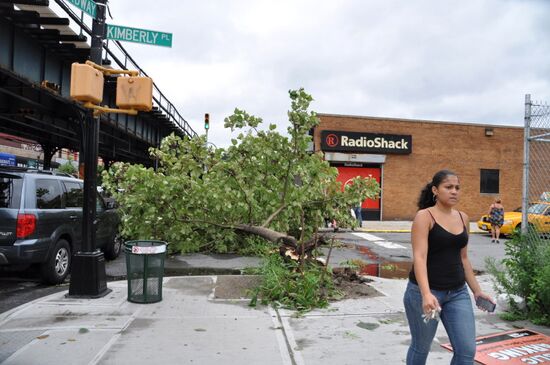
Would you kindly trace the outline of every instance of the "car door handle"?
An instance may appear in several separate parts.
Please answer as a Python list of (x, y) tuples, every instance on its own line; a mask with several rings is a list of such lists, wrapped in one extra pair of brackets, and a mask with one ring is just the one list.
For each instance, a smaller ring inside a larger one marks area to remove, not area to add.
[(76, 215), (73, 215), (69, 216), (69, 219), (74, 220), (78, 219), (77, 218), (77, 216)]

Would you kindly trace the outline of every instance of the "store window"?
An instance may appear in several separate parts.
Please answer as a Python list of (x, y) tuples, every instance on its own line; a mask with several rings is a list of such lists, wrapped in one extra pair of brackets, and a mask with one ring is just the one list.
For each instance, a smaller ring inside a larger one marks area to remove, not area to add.
[(480, 193), (495, 194), (499, 193), (499, 169), (480, 169)]

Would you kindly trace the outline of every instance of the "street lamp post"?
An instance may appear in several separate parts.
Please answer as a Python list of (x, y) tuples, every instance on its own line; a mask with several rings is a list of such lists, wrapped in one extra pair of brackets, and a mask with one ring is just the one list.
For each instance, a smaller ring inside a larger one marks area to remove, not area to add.
[[(81, 250), (73, 253), (71, 277), (68, 297), (75, 297), (94, 298), (103, 297), (111, 291), (107, 288), (106, 281), (105, 260), (102, 252), (95, 248), (96, 232), (97, 166), (99, 127), (99, 117), (94, 116), (93, 111), (88, 110), (84, 119), (84, 135), (82, 139), (84, 156), (84, 189), (82, 231), (82, 245)], [(90, 60), (98, 65), (102, 64), (103, 41), (106, 33), (105, 17), (107, 0), (95, 0), (96, 6), (96, 17), (93, 19)]]

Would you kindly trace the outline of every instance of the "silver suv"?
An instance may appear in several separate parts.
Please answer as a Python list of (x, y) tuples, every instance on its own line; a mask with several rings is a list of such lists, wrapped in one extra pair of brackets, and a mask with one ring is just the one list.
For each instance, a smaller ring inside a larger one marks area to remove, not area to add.
[[(66, 174), (45, 171), (0, 167), (0, 266), (39, 264), (44, 282), (55, 284), (62, 283), (70, 271), (72, 254), (81, 250), (83, 187), (83, 182)], [(107, 260), (116, 259), (121, 252), (121, 241), (118, 234), (119, 217), (112, 203), (106, 204), (102, 197), (97, 194), (96, 248), (102, 249)]]

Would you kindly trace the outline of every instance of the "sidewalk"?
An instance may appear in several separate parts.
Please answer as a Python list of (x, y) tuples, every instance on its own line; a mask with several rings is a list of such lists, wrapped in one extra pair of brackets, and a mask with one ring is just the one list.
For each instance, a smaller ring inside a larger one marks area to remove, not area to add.
[[(371, 285), (379, 292), (380, 296), (334, 302), (328, 309), (314, 311), (298, 318), (293, 311), (265, 307), (251, 308), (244, 297), (247, 288), (256, 280), (250, 276), (192, 276), (164, 278), (163, 301), (152, 304), (136, 304), (128, 302), (126, 281), (108, 282), (111, 293), (100, 299), (65, 299), (66, 291), (36, 300), (0, 315), (0, 360), (5, 364), (132, 364), (325, 364), (402, 364), (409, 342), (409, 331), (404, 317), (402, 299), (406, 281), (375, 278)], [(519, 325), (501, 321), (496, 315), (484, 313), (475, 309), (478, 336), (513, 329)], [(429, 364), (449, 364), (452, 355), (438, 345), (448, 341), (442, 326), (439, 327), (429, 360)], [(488, 276), (480, 276), (479, 280), (484, 290), (492, 292)], [(519, 324), (549, 335), (550, 329), (523, 323)]]
[[(409, 329), (405, 320), (402, 298), (407, 280), (372, 278), (373, 282), (369, 284), (379, 292), (379, 296), (333, 302), (328, 309), (316, 310), (299, 317), (292, 311), (267, 307), (250, 308), (246, 296), (246, 289), (254, 285), (256, 278), (251, 276), (218, 274), (238, 272), (249, 266), (256, 266), (258, 259), (224, 255), (186, 255), (167, 260), (166, 271), (181, 267), (191, 268), (197, 272), (207, 267), (216, 275), (165, 277), (163, 288), (163, 301), (152, 304), (135, 304), (127, 301), (127, 284), (125, 280), (107, 283), (111, 293), (101, 299), (79, 299), (65, 298), (66, 291), (47, 296), (0, 314), (0, 363), (5, 364), (155, 364), (281, 364), (285, 365), (318, 364), (398, 364), (403, 362), (410, 339)], [(519, 322), (510, 323), (500, 320), (496, 314), (487, 314), (475, 309), (478, 336), (524, 327), (550, 335), (550, 329)], [(428, 364), (449, 364), (452, 355), (439, 344), (449, 342), (442, 325), (440, 325)], [(410, 222), (366, 222), (363, 230), (369, 232), (410, 229)], [(490, 277), (482, 274), (478, 279), (483, 289), (489, 293), (493, 293)]]

